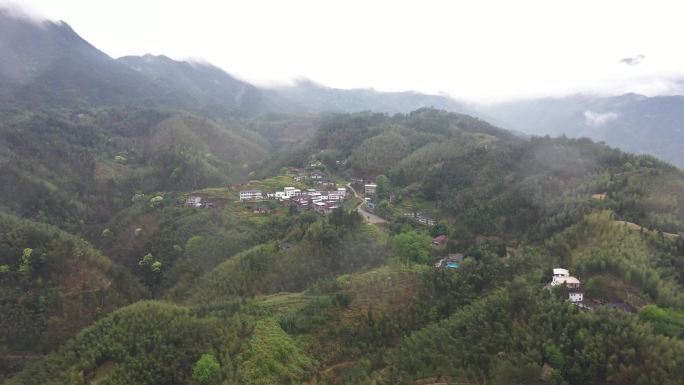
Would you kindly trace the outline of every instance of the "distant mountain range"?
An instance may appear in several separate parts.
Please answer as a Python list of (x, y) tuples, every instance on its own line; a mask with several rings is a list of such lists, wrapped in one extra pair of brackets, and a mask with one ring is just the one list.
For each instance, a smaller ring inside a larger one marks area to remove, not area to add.
[(309, 81), (298, 82), (294, 86), (269, 89), (261, 89), (236, 78), (219, 68), (209, 64), (177, 61), (164, 56), (129, 56), (113, 59), (84, 40), (65, 22), (35, 21), (17, 17), (0, 8), (0, 101), (27, 104), (45, 103), (74, 105), (80, 103), (95, 105), (132, 104), (201, 110), (212, 109), (246, 113), (281, 112), (346, 112), (368, 110), (391, 113), (408, 112), (423, 107), (432, 107), (450, 110), (460, 110), (462, 105), (446, 95), (428, 95), (414, 92), (385, 93), (367, 89), (345, 90), (324, 87)]
[(341, 89), (326, 87), (309, 80), (301, 80), (290, 86), (271, 89), (267, 91), (277, 99), (284, 99), (290, 102), (292, 109), (309, 112), (321, 112), (325, 111), (344, 112), (372, 111), (390, 113), (404, 113), (425, 107), (430, 107), (450, 111), (463, 112), (467, 110), (467, 106), (446, 95), (431, 95), (412, 91), (398, 92), (382, 92), (371, 89)]
[(533, 135), (587, 137), (630, 152), (651, 154), (684, 168), (684, 108), (684, 96), (663, 96), (651, 97), (635, 94), (626, 94), (619, 96), (602, 97), (596, 96), (578, 95), (561, 98), (547, 98), (525, 101), (511, 102), (480, 107), (481, 116), (488, 118), (500, 126)]
[(479, 116), (505, 128), (531, 135), (588, 137), (628, 151), (652, 154), (679, 166), (684, 165), (684, 96), (649, 97), (633, 94), (609, 97), (578, 95), (559, 98), (546, 98), (481, 106), (468, 105), (445, 95), (431, 95), (415, 92), (381, 92), (371, 89), (338, 89), (323, 86), (308, 80), (301, 80), (290, 86), (271, 88), (260, 88), (241, 80), (210, 64), (179, 61), (163, 56), (129, 56), (113, 59), (84, 40), (66, 22), (37, 22), (13, 16), (0, 9), (0, 100), (3, 104), (72, 106), (84, 105), (95, 106), (132, 105), (156, 108), (179, 108), (209, 117), (274, 113), (354, 112), (366, 110), (389, 113), (405, 113), (424, 107), (430, 107)]

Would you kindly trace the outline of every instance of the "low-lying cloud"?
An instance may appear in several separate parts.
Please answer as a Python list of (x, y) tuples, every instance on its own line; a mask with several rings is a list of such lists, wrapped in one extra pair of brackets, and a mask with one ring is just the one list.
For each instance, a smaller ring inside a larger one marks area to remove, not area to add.
[(616, 120), (618, 118), (618, 114), (614, 112), (608, 112), (602, 113), (598, 112), (594, 112), (590, 110), (584, 111), (585, 122), (588, 126), (597, 127), (601, 127), (612, 121)]
[(632, 66), (638, 65), (642, 63), (645, 59), (645, 55), (636, 55), (636, 56), (624, 58), (619, 61), (620, 64), (624, 64)]

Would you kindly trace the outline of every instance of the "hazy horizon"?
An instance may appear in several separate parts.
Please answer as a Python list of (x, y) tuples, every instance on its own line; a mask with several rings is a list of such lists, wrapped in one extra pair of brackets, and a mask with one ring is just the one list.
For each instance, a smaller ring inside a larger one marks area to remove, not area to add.
[(334, 88), (371, 88), (381, 91), (415, 91), (434, 94), (445, 93), (455, 98), (471, 102), (485, 102), (542, 97), (560, 97), (579, 93), (613, 95), (633, 92), (650, 96), (681, 93), (684, 79), (684, 53), (674, 48), (684, 29), (677, 19), (677, 4), (669, 2), (645, 3), (603, 2), (596, 4), (584, 1), (560, 5), (536, 1), (510, 3), (493, 1), (453, 5), (431, 1), (419, 7), (396, 2), (345, 2), (342, 7), (313, 1), (278, 2), (257, 1), (246, 4), (194, 2), (191, 8), (182, 2), (168, 3), (155, 0), (136, 4), (128, 0), (107, 4), (79, 1), (24, 0), (0, 3), (36, 18), (65, 21), (82, 37), (112, 57), (147, 54), (164, 55), (177, 60), (192, 60), (210, 63), (237, 77), (259, 86), (285, 85), (302, 78)]

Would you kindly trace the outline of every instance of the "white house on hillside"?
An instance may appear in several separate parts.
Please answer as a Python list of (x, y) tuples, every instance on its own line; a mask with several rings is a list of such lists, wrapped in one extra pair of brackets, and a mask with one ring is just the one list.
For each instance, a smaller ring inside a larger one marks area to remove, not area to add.
[(581, 283), (576, 277), (570, 276), (568, 269), (558, 268), (554, 268), (552, 280), (549, 287), (554, 287), (560, 285), (565, 285), (569, 292), (569, 297), (570, 301), (574, 303), (578, 303), (583, 301), (583, 294), (580, 289)]
[(364, 191), (365, 195), (369, 196), (371, 195), (375, 195), (377, 186), (376, 184), (365, 184), (364, 187)]
[(239, 192), (240, 201), (251, 200), (260, 200), (263, 198), (263, 194), (261, 190), (243, 190)]
[(201, 197), (197, 196), (190, 196), (186, 199), (185, 204), (185, 206), (188, 207), (201, 207)]

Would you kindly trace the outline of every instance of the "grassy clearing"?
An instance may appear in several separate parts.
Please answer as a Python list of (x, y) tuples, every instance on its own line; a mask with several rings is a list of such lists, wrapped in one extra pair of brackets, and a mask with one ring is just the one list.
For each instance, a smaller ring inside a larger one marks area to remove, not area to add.
[(378, 315), (389, 314), (408, 305), (411, 301), (420, 283), (420, 273), (430, 267), (422, 265), (407, 265), (391, 264), (359, 274), (341, 275), (337, 280), (338, 285), (348, 292), (353, 299), (343, 316), (346, 321), (354, 323), (361, 319), (372, 309), (373, 313)]

